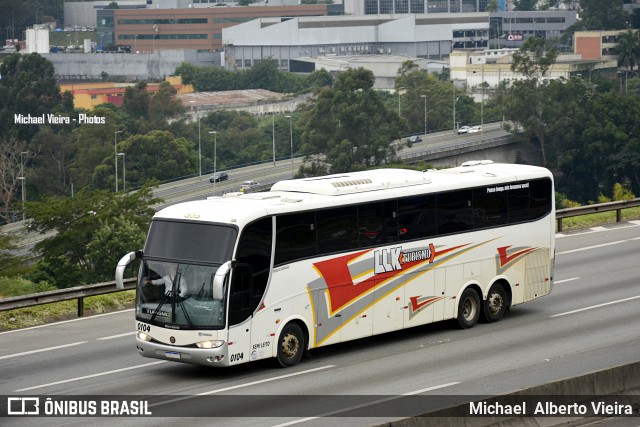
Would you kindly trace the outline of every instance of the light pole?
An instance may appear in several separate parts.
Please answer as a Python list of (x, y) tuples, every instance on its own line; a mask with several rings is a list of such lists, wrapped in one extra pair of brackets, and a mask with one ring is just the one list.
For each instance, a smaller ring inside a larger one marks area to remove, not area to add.
[(399, 87), (397, 88), (398, 98), (398, 113), (399, 119), (401, 116), (401, 91), (405, 89), (404, 87)]
[(20, 180), (21, 180), (22, 192), (22, 200), (23, 222), (24, 222), (26, 217), (25, 210), (26, 195), (25, 192), (25, 184), (26, 178), (23, 176), (21, 176), (17, 178)]
[(427, 95), (420, 95), (420, 97), (424, 99), (424, 140), (426, 144), (427, 134)]
[(201, 142), (201, 128), (200, 117), (198, 117), (198, 147), (199, 167), (199, 177), (201, 180), (202, 173), (202, 169)]
[(123, 162), (123, 192), (127, 193), (126, 192), (126, 170), (125, 157), (125, 153), (121, 153), (123, 152), (117, 154), (118, 156), (122, 156)]
[(114, 155), (115, 175), (115, 192), (118, 192), (118, 169), (117, 165), (118, 161), (117, 156), (118, 156), (117, 145), (117, 134), (124, 132), (122, 131), (115, 131), (114, 136)]
[(276, 165), (276, 160), (275, 141), (275, 115), (272, 110), (271, 114), (272, 116), (272, 143), (273, 163), (274, 168)]
[(290, 126), (290, 148), (291, 164), (292, 176), (293, 174), (293, 142), (292, 123), (292, 116), (288, 115), (284, 116), (287, 118), (289, 118)]
[(213, 191), (215, 192), (216, 179), (217, 179), (216, 175), (217, 169), (217, 131), (211, 131), (207, 132), (210, 134), (214, 134), (214, 169), (213, 182), (214, 186), (213, 187)]
[(453, 127), (454, 133), (456, 130), (456, 102), (457, 102), (459, 98), (456, 98), (456, 95), (455, 84), (452, 80), (452, 90), (453, 110)]

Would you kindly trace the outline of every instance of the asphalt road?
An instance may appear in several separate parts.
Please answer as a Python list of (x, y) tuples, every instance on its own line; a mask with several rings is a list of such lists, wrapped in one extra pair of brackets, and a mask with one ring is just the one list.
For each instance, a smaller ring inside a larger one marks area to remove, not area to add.
[[(450, 403), (472, 395), (498, 395), (589, 372), (640, 360), (640, 319), (637, 308), (640, 301), (640, 269), (637, 259), (640, 249), (640, 225), (639, 221), (611, 225), (558, 236), (554, 291), (548, 296), (514, 308), (497, 324), (479, 324), (471, 330), (457, 330), (448, 322), (440, 323), (313, 350), (310, 357), (294, 368), (280, 369), (270, 360), (219, 370), (140, 358), (135, 351), (133, 314), (131, 310), (0, 334), (0, 395), (16, 396), (23, 395), (131, 395), (154, 396), (151, 410), (156, 411), (189, 407), (196, 413), (205, 404), (213, 405), (213, 413), (231, 408), (232, 414), (250, 415), (255, 403), (276, 411), (273, 417), (238, 417), (190, 418), (189, 425), (268, 426), (301, 425), (309, 426), (374, 425), (398, 418), (392, 409), (386, 414), (375, 413), (380, 404), (393, 404), (400, 395), (431, 396), (436, 403), (445, 395)], [(175, 418), (48, 418), (45, 425), (138, 425), (168, 426), (185, 421)], [(1, 425), (44, 425), (43, 418), (0, 418)], [(356, 407), (381, 417), (341, 418), (340, 409)], [(215, 397), (234, 396), (235, 401), (215, 400), (202, 402), (192, 397), (200, 394)], [(305, 395), (330, 396), (311, 405)], [(621, 426), (640, 424), (640, 418), (629, 421), (614, 420)], [(169, 395), (179, 395), (187, 398), (170, 403)], [(332, 417), (318, 417), (331, 412)]]

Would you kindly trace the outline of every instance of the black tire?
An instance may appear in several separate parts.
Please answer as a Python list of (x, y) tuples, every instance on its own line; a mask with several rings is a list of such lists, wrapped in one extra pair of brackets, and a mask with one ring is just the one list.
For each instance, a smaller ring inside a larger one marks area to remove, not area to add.
[(300, 361), (305, 350), (305, 340), (303, 332), (299, 325), (295, 323), (288, 323), (283, 329), (278, 340), (277, 359), (279, 364), (283, 367), (289, 367), (297, 365)]
[(483, 316), (486, 321), (490, 323), (499, 321), (503, 316), (507, 307), (507, 300), (506, 293), (502, 284), (500, 283), (494, 283), (491, 287), (488, 293), (487, 298), (484, 302), (483, 307)]
[(480, 298), (475, 290), (468, 288), (462, 293), (458, 308), (457, 318), (458, 324), (461, 329), (465, 329), (472, 328), (477, 322), (479, 318), (481, 310)]

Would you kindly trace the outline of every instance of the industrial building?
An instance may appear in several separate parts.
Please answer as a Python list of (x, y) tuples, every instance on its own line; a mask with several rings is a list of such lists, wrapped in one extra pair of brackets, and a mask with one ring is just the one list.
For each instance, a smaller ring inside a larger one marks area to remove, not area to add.
[(225, 54), (225, 67), (237, 69), (249, 68), (257, 62), (269, 58), (277, 59), (281, 69), (293, 71), (292, 61), (302, 58), (314, 58), (353, 55), (372, 55), (379, 54), (436, 60), (445, 60), (453, 48), (472, 49), (486, 48), (489, 35), (489, 15), (485, 13), (470, 13), (472, 14), (403, 15), (310, 17), (292, 18), (264, 18), (237, 25), (223, 30), (223, 42)]

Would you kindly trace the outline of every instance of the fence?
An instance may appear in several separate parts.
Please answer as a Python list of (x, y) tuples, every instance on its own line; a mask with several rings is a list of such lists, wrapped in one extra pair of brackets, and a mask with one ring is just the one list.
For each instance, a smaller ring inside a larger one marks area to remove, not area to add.
[[(0, 299), (0, 311), (10, 310), (40, 305), (55, 302), (77, 299), (77, 308), (78, 317), (82, 317), (84, 313), (84, 298), (88, 297), (116, 292), (121, 292), (116, 287), (115, 282), (108, 282), (103, 283), (58, 290), (3, 299)], [(556, 211), (557, 228), (558, 232), (562, 231), (562, 222), (563, 218), (572, 217), (596, 213), (605, 212), (616, 211), (616, 221), (620, 223), (622, 215), (621, 210), (640, 206), (640, 197), (632, 200), (611, 202), (564, 209)], [(125, 282), (125, 290), (135, 289), (135, 279), (127, 279)]]

